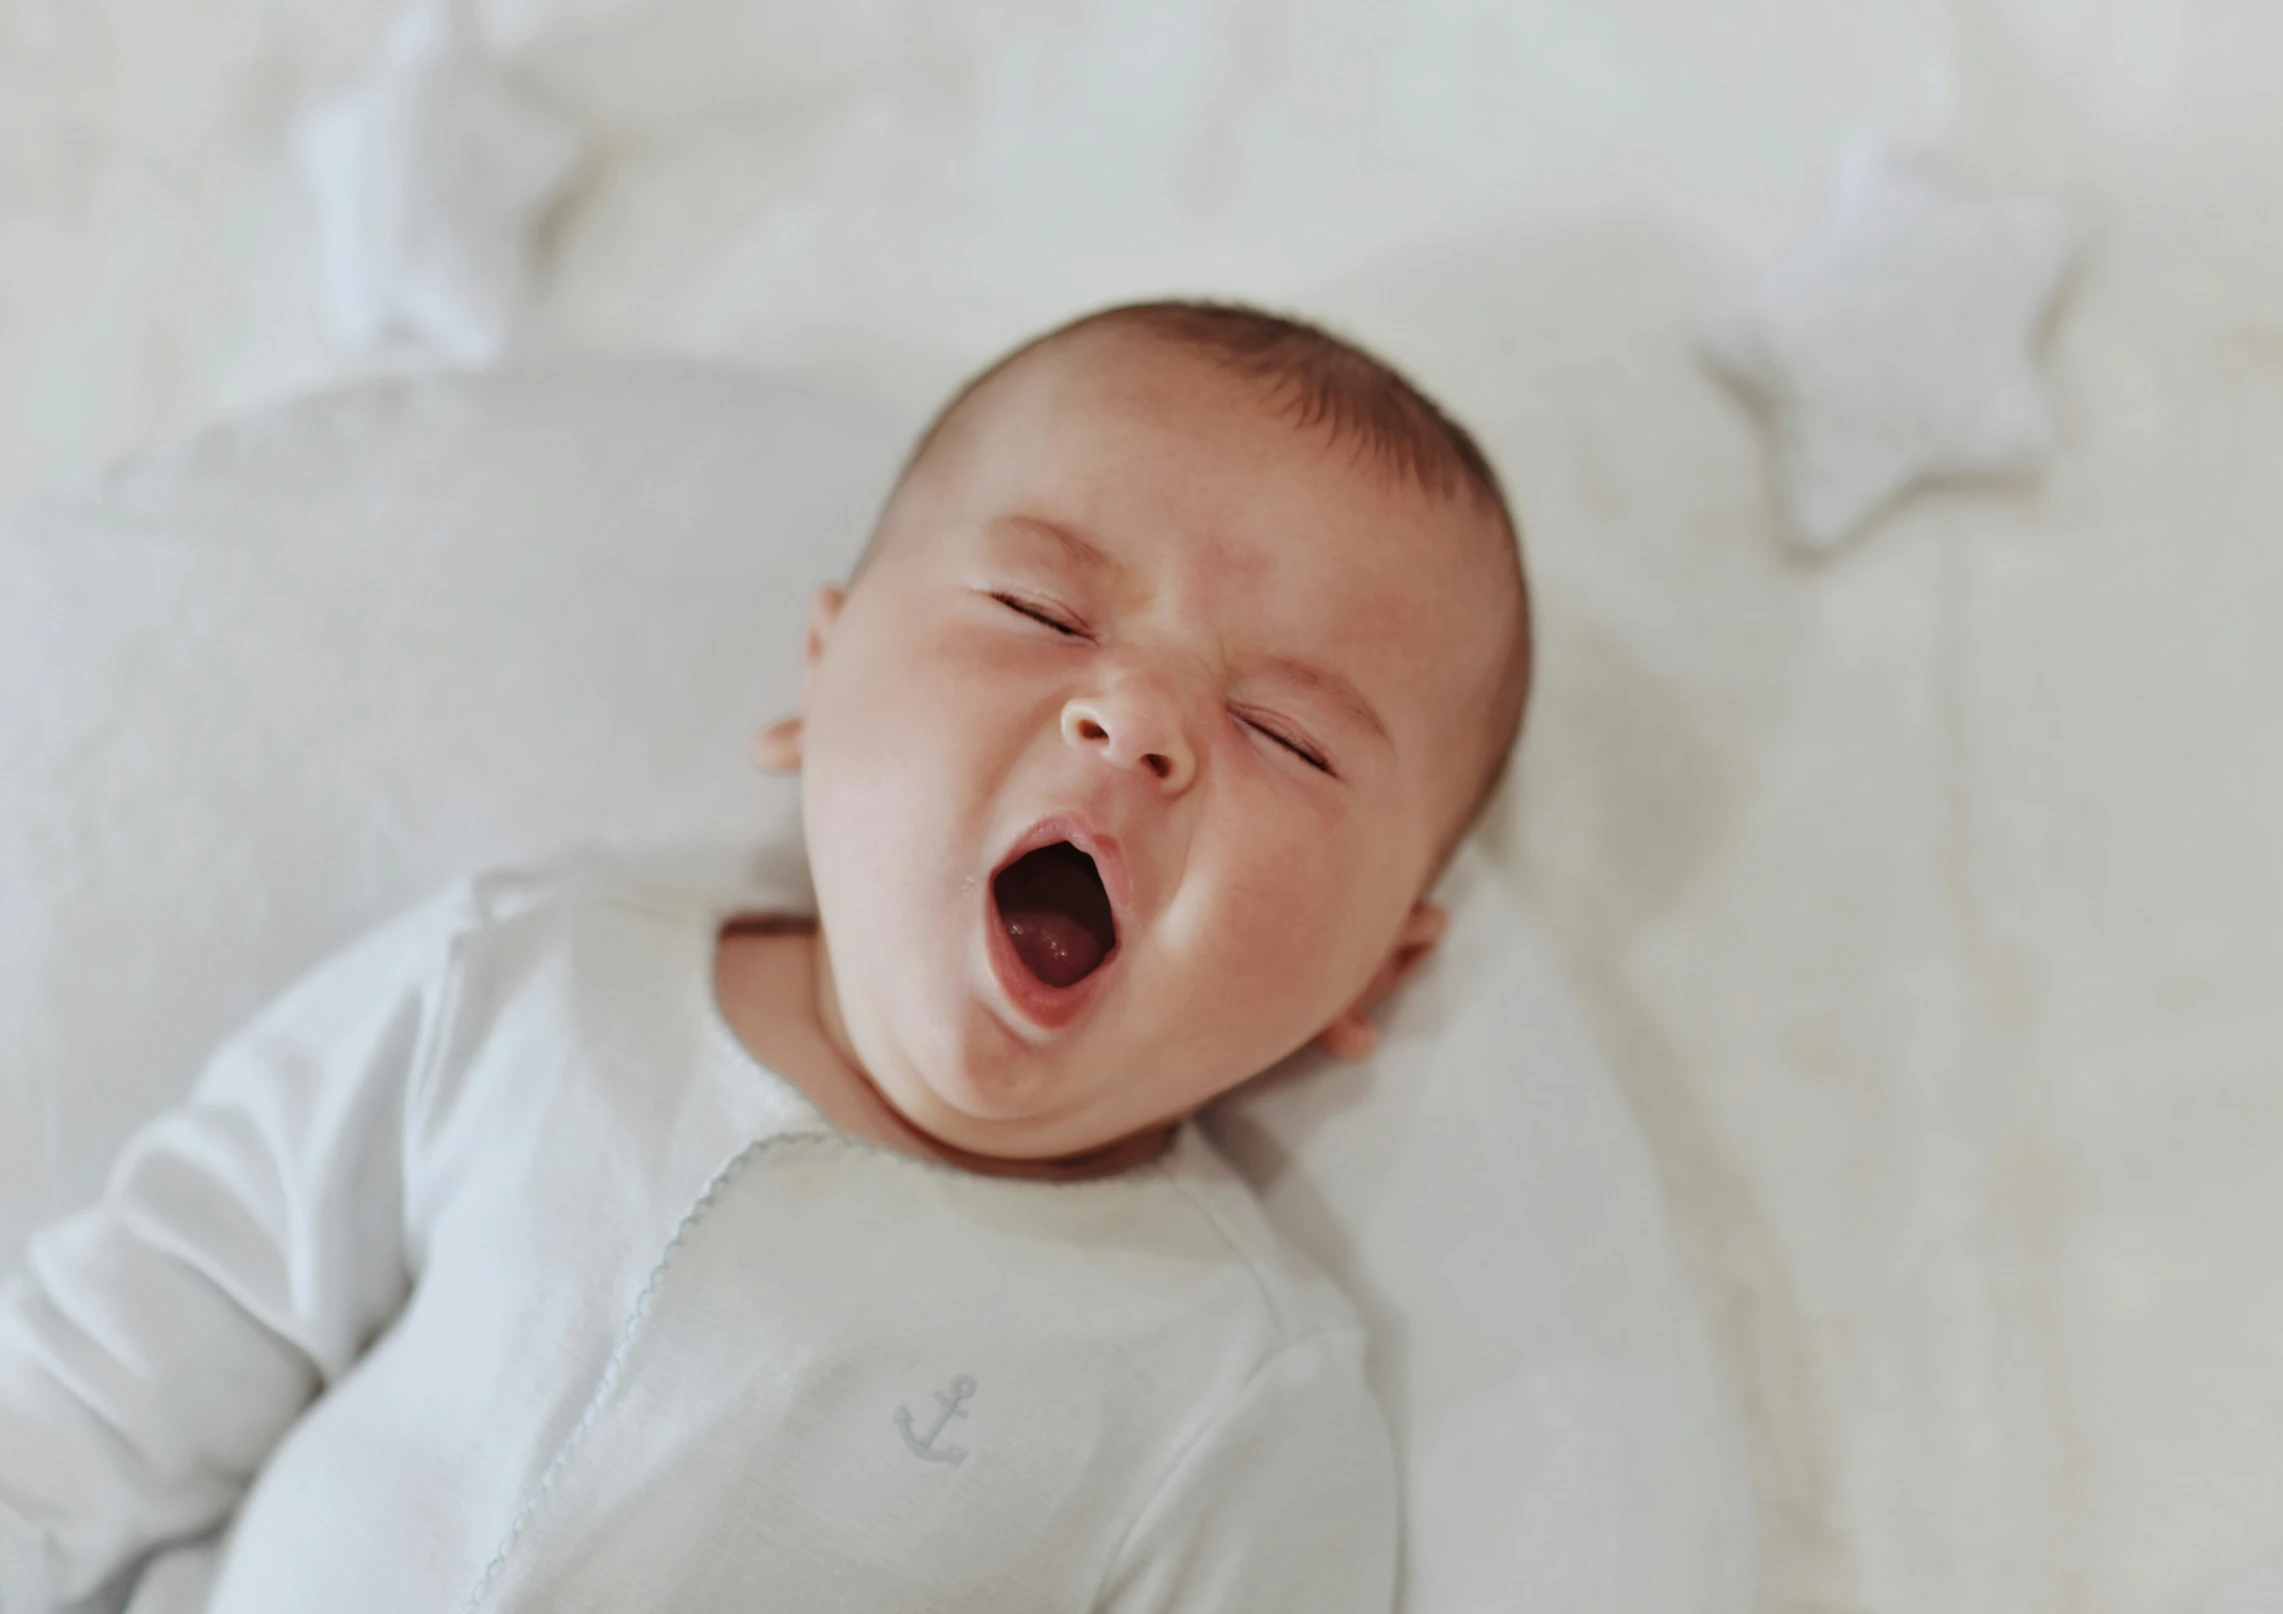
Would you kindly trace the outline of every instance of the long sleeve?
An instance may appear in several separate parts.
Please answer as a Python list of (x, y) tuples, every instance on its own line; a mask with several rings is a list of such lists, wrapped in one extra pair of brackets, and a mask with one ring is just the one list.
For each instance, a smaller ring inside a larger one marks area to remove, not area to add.
[(1386, 1420), (1361, 1371), (1361, 1337), (1344, 1333), (1312, 1337), (1282, 1350), (1255, 1373), (1234, 1405), (1194, 1443), (1138, 1518), (1112, 1565), (1096, 1606), (1097, 1614), (1389, 1614), (1394, 1598), (1400, 1509), (1396, 1464)]
[(0, 1288), (0, 1614), (41, 1614), (104, 1590), (153, 1546), (198, 1534), (227, 1516), (273, 1447), (313, 1397), (347, 1370), (407, 1297), (401, 1160), (406, 1111), (447, 1012), (454, 944), (468, 921), (469, 889), (460, 885), (372, 933), (304, 976), (212, 1057), (185, 1103), (150, 1122), (125, 1146), (99, 1203), (35, 1235), (21, 1272)]

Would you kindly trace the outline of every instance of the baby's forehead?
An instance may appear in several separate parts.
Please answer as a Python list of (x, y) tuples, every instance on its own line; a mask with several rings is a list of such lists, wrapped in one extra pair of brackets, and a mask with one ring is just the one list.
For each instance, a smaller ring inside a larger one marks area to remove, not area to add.
[[(1018, 354), (970, 388), (936, 428), (948, 450), (1080, 453), (1091, 461), (1131, 449), (1161, 460), (1231, 462), (1256, 452), (1258, 476), (1246, 480), (1265, 493), (1277, 490), (1272, 471), (1301, 475), (1309, 496), (1331, 488), (1387, 506), (1392, 519), (1409, 528), (1490, 525), (1511, 546), (1494, 493), (1488, 500), (1445, 465), (1423, 466), (1408, 433), (1390, 430), (1366, 408), (1331, 397), (1302, 378), (1241, 365), (1225, 355), (1151, 331), (1080, 329)], [(1289, 495), (1298, 498), (1302, 486), (1287, 482)]]
[[(1455, 478), (1435, 487), (1400, 455), (1370, 441), (1365, 431), (1270, 377), (1245, 372), (1218, 355), (1148, 331), (1076, 331), (1017, 355), (967, 390), (923, 449), (962, 491), (966, 515), (993, 524), (1021, 516), (1038, 495), (1069, 491), (1077, 504), (1102, 491), (1229, 489), (1251, 515), (1249, 538), (1287, 578), (1351, 571), (1396, 587), (1421, 574), (1457, 571), (1471, 580), (1455, 597), (1433, 588), (1415, 592), (1443, 600), (1446, 614), (1469, 620), (1498, 607), (1516, 568), (1516, 547), (1501, 512)], [(1334, 527), (1369, 540), (1334, 542)]]
[(1234, 412), (1275, 419), (1281, 410), (1273, 385), (1243, 375), (1209, 352), (1145, 331), (1083, 329), (1056, 336), (1019, 352), (979, 379), (954, 405), (946, 424), (964, 427), (963, 437), (987, 439), (1001, 432), (1090, 425), (1104, 418), (1151, 408), (1189, 415)]

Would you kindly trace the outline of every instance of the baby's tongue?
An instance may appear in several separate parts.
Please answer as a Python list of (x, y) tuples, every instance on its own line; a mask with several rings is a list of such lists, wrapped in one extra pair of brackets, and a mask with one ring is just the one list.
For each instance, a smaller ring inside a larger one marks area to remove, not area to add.
[(1052, 986), (1066, 987), (1086, 976), (1101, 962), (1104, 945), (1073, 917), (1057, 910), (1013, 913), (1005, 916), (1005, 927), (1019, 957), (1034, 974)]

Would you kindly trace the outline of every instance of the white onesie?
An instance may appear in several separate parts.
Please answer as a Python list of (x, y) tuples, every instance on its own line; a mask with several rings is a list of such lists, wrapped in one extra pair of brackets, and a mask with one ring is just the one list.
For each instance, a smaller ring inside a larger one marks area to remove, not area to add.
[(970, 1174), (844, 1135), (735, 1039), (713, 998), (715, 931), (735, 905), (585, 857), (469, 880), (368, 936), (303, 979), (214, 1056), (188, 1104), (147, 1125), (124, 1151), (100, 1204), (40, 1234), (0, 1296), (0, 1614), (68, 1607), (209, 1608), (216, 1614), (502, 1611), (1221, 1611), (1386, 1614), (1393, 1599), (1398, 1504), (1390, 1433), (1363, 1376), (1364, 1337), (1348, 1300), (1273, 1233), (1241, 1179), (1191, 1124), (1158, 1159), (1110, 1177), (1064, 1182)]

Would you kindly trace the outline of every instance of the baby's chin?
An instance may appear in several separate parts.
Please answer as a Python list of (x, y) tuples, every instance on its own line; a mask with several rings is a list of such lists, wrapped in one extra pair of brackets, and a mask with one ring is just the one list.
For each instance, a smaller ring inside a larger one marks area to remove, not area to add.
[(1053, 1127), (1059, 1118), (1066, 1121), (1072, 1107), (1071, 1082), (1057, 1053), (1032, 1050), (1025, 1057), (989, 1056), (954, 1061), (908, 1077), (908, 1089), (884, 1094), (912, 1124), (960, 1146), (998, 1153), (977, 1140), (988, 1137), (1003, 1146)]
[(997, 1159), (1039, 1161), (1086, 1153), (1128, 1137), (1143, 1125), (1130, 1117), (1117, 1121), (1089, 1118), (1079, 1070), (1071, 1068), (1068, 1049), (1024, 1050), (1011, 1058), (1004, 1050), (947, 1062), (928, 1069), (904, 1069), (893, 1082), (879, 1084), (882, 1096), (910, 1126), (952, 1149)]

